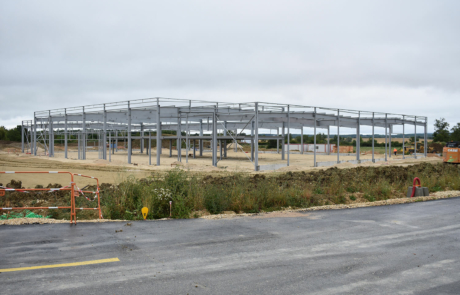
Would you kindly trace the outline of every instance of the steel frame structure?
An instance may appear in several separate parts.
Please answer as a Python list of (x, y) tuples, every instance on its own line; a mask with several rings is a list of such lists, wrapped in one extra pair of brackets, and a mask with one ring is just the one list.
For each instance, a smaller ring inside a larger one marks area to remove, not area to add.
[[(259, 171), (258, 150), (258, 143), (260, 139), (282, 141), (281, 158), (290, 164), (289, 137), (287, 152), (284, 147), (285, 134), (290, 134), (293, 129), (300, 129), (302, 135), (304, 127), (314, 128), (314, 166), (317, 167), (316, 154), (316, 139), (317, 129), (327, 130), (327, 141), (330, 145), (330, 127), (337, 127), (337, 139), (339, 139), (341, 127), (355, 128), (359, 139), (361, 126), (371, 126), (373, 140), (375, 127), (385, 128), (385, 146), (391, 148), (391, 136), (394, 126), (400, 125), (404, 126), (413, 125), (416, 134), (417, 126), (424, 128), (424, 139), (427, 143), (427, 117), (420, 116), (374, 112), (261, 102), (229, 103), (156, 97), (144, 99), (34, 112), (34, 119), (31, 127), (31, 143), (34, 155), (37, 155), (37, 143), (40, 136), (44, 142), (48, 139), (49, 156), (54, 156), (54, 133), (64, 134), (65, 155), (67, 159), (68, 134), (80, 134), (81, 158), (86, 160), (86, 142), (88, 133), (99, 133), (101, 142), (107, 143), (107, 139), (126, 139), (128, 144), (128, 163), (131, 164), (132, 146), (132, 139), (141, 139), (141, 154), (144, 149), (144, 141), (148, 140), (149, 165), (151, 162), (151, 140), (156, 140), (156, 165), (160, 165), (161, 145), (162, 140), (170, 140), (170, 157), (172, 140), (177, 140), (178, 160), (182, 160), (181, 144), (184, 139), (186, 143), (186, 161), (188, 161), (190, 143), (199, 142), (200, 157), (203, 152), (203, 140), (211, 141), (212, 157), (212, 165), (217, 167), (218, 157), (217, 145), (221, 142), (220, 159), (227, 156), (226, 144), (222, 146), (222, 142), (246, 140), (251, 142), (251, 157), (247, 158), (253, 163), (255, 171)], [(258, 133), (262, 129), (278, 130), (276, 135), (262, 136)], [(164, 136), (162, 130), (177, 130), (176, 136)], [(100, 158), (107, 159), (107, 150), (104, 144), (100, 153)], [(360, 161), (360, 145), (357, 139), (356, 160)], [(340, 142), (337, 140), (337, 163), (340, 163)], [(109, 154), (114, 152), (115, 148), (110, 145)], [(374, 147), (372, 147), (372, 160), (374, 163)], [(191, 131), (199, 132), (199, 135), (191, 135)], [(391, 153), (385, 152), (385, 161)], [(140, 133), (140, 136), (132, 136), (133, 132)], [(427, 145), (425, 145), (424, 156), (427, 152)], [(152, 132), (156, 132), (155, 137), (150, 136)], [(242, 135), (244, 131), (251, 135)]]

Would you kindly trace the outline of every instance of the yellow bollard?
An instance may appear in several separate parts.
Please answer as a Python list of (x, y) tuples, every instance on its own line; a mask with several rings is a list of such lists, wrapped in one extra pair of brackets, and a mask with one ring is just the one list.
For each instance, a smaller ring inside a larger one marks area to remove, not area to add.
[(145, 221), (146, 217), (147, 219), (148, 209), (147, 207), (143, 207), (141, 211), (142, 211), (143, 217)]

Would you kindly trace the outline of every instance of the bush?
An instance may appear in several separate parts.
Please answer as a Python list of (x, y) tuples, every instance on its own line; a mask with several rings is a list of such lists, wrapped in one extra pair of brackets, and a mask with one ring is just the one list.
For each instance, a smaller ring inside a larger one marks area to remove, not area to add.
[[(105, 218), (117, 219), (142, 219), (141, 208), (145, 206), (149, 208), (148, 218), (164, 218), (170, 215), (169, 202), (172, 201), (172, 218), (189, 218), (195, 211), (206, 210), (213, 214), (229, 211), (253, 213), (262, 211), (270, 211), (288, 207), (303, 208), (328, 204), (341, 204), (356, 200), (355, 193), (360, 192), (368, 202), (404, 196), (414, 177), (420, 177), (423, 186), (427, 186), (431, 192), (448, 189), (460, 190), (460, 166), (438, 164), (434, 165), (425, 163), (408, 167), (361, 167), (350, 169), (342, 169), (332, 168), (315, 172), (290, 172), (268, 176), (262, 174), (250, 175), (235, 173), (220, 177), (192, 175), (178, 167), (164, 174), (153, 174), (146, 179), (137, 179), (130, 177), (118, 185), (103, 190), (101, 201)], [(346, 199), (346, 194), (352, 194)]]

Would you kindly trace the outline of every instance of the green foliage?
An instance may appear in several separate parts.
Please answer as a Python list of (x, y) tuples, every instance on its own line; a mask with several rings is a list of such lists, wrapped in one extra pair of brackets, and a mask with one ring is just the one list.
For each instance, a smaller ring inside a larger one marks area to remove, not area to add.
[(439, 119), (440, 120), (436, 119), (435, 121), (435, 125), (434, 123), (435, 130), (433, 134), (434, 140), (436, 142), (445, 142), (449, 141), (450, 137), (448, 127), (449, 129), (449, 123), (446, 122), (444, 117)]
[(450, 139), (453, 141), (455, 141), (460, 142), (460, 123), (456, 123), (458, 124), (453, 127), (452, 127), (451, 131), (451, 135)]
[[(319, 144), (326, 144), (327, 142), (327, 135), (323, 133), (317, 133), (316, 136), (316, 143)], [(290, 135), (290, 143), (295, 144), (300, 144), (302, 141), (302, 139), (300, 135), (295, 136), (291, 134)], [(303, 143), (306, 144), (313, 144), (314, 142), (314, 136), (312, 135), (303, 135)], [(287, 135), (285, 135), (285, 141), (287, 144)]]
[(339, 196), (338, 196), (335, 202), (337, 204), (344, 204), (346, 203), (346, 199), (345, 196), (341, 195)]
[(353, 187), (348, 187), (347, 186), (346, 191), (350, 193), (354, 193), (358, 191)]
[(10, 129), (6, 129), (4, 126), (0, 126), (0, 140), (16, 141), (19, 142), (22, 140), (22, 127), (23, 126), (19, 125), (14, 128)]
[(316, 187), (318, 188), (315, 188), (313, 192), (316, 194), (324, 194), (324, 192), (322, 188), (320, 187)]
[(373, 196), (368, 194), (364, 194), (364, 198), (370, 202), (374, 202), (376, 200), (374, 196), (373, 198)]
[(0, 126), (0, 140), (7, 140), (7, 130), (4, 126)]
[[(267, 148), (270, 149), (276, 149), (277, 147), (277, 140), (268, 140), (267, 144)], [(281, 140), (280, 142), (280, 147), (281, 145)]]
[(361, 167), (350, 169), (340, 169), (334, 168), (308, 173), (302, 172), (296, 173), (291, 172), (269, 176), (256, 174), (252, 176), (236, 173), (221, 177), (204, 176), (200, 177), (178, 168), (163, 174), (152, 174), (148, 179), (137, 179), (130, 177), (118, 185), (103, 189), (102, 201), (104, 217), (115, 219), (142, 219), (141, 208), (145, 206), (149, 208), (148, 218), (153, 219), (169, 217), (170, 211), (169, 202), (172, 201), (171, 218), (188, 218), (198, 216), (197, 211), (206, 210), (213, 214), (217, 214), (227, 211), (253, 213), (262, 211), (271, 211), (286, 207), (303, 208), (328, 204), (341, 204), (356, 200), (356, 194), (362, 194), (363, 198), (370, 202), (404, 196), (414, 177), (419, 177), (423, 185), (433, 192), (447, 189), (460, 190), (460, 166), (425, 163), (408, 167)]
[(436, 185), (432, 187), (431, 190), (431, 191), (435, 192), (440, 191), (443, 189), (438, 185)]
[(223, 190), (218, 186), (214, 186), (205, 192), (204, 203), (205, 208), (212, 214), (218, 214), (227, 209), (228, 208), (230, 203), (229, 196), (222, 192)]

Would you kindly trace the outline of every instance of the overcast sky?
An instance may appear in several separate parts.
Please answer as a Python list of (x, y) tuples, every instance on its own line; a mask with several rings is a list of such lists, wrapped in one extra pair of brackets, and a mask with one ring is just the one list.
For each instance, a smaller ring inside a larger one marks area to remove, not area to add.
[(0, 4), (0, 124), (10, 128), (27, 119), (32, 119), (34, 111), (159, 96), (192, 99), (215, 100), (225, 102), (262, 101), (420, 115), (429, 117), (429, 132), (433, 131), (434, 118), (445, 117), (452, 126), (460, 120), (460, 0), (364, 1), (270, 1), (214, 1), (38, 1), (2, 0)]

